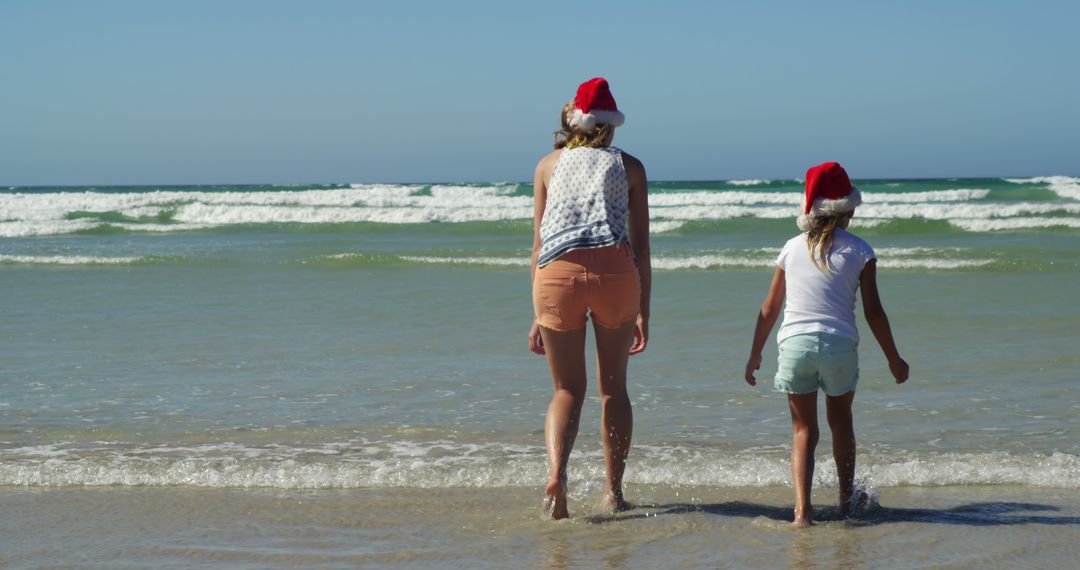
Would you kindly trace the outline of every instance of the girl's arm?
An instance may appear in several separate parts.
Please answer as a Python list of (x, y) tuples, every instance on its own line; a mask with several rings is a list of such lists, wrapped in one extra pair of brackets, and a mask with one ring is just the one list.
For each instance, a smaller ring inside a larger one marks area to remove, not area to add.
[(637, 354), (645, 350), (648, 340), (648, 326), (650, 314), (651, 290), (651, 264), (649, 238), (648, 182), (644, 166), (639, 160), (623, 152), (623, 160), (627, 171), (629, 186), (629, 204), (630, 240), (638, 266), (641, 293), (640, 302), (640, 310), (634, 334), (634, 341), (630, 350), (631, 355)]
[(870, 260), (866, 265), (861, 273), (860, 284), (865, 317), (872, 332), (882, 349), (888, 362), (890, 371), (898, 384), (905, 382), (909, 376), (909, 366), (900, 355), (894, 341), (889, 321), (881, 302), (876, 282), (876, 260)]
[(762, 357), (762, 350), (782, 309), (786, 291), (785, 271), (777, 266), (767, 296), (762, 306), (758, 316), (751, 349), (745, 370), (745, 380), (752, 386), (756, 385), (756, 379), (753, 371), (760, 369)]

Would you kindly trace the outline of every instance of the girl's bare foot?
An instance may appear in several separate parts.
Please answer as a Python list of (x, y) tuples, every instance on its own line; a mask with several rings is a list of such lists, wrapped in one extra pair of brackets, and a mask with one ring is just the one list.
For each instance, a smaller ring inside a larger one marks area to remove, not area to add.
[(806, 528), (812, 526), (812, 511), (802, 512), (796, 509), (792, 525), (796, 528)]
[(621, 512), (627, 510), (631, 507), (625, 500), (621, 491), (617, 492), (610, 492), (606, 493), (603, 502), (604, 506), (614, 512)]
[(839, 513), (841, 518), (846, 518), (852, 515), (857, 515), (867, 503), (869, 498), (867, 493), (860, 486), (855, 486), (850, 494), (845, 497), (842, 492), (839, 497)]
[(545, 498), (543, 504), (543, 508), (546, 515), (554, 520), (564, 519), (569, 517), (566, 495), (566, 480), (554, 477), (547, 485), (545, 489)]

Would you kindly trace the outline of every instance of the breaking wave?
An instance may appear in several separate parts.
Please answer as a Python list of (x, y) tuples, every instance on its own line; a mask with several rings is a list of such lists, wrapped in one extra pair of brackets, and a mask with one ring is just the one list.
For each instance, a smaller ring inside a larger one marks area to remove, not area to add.
[[(303, 447), (222, 444), (186, 447), (114, 447), (69, 449), (60, 444), (16, 449), (0, 453), (0, 485), (43, 487), (100, 486), (187, 486), (191, 487), (309, 489), (393, 487), (401, 488), (492, 487), (535, 486), (546, 477), (545, 453), (541, 446), (498, 444), (464, 444), (450, 441), (352, 442)], [(1080, 457), (1062, 453), (1021, 455), (1004, 453), (895, 453), (890, 455), (876, 454), (860, 457), (860, 478), (875, 486), (1012, 485), (1073, 489), (1080, 488)], [(733, 453), (704, 448), (641, 445), (634, 448), (635, 463), (627, 478), (629, 483), (727, 487), (762, 487), (790, 485), (790, 465), (786, 453)], [(603, 476), (603, 458), (601, 450), (580, 450), (575, 459), (575, 476), (600, 480)], [(824, 487), (836, 486), (835, 466), (827, 460), (820, 463), (814, 483)]]

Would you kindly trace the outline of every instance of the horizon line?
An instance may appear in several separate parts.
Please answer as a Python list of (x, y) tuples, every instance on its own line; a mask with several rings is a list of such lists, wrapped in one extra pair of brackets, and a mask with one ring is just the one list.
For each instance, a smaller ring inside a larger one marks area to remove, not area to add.
[[(130, 187), (134, 188), (155, 186), (170, 187), (193, 186), (302, 186), (306, 185), (323, 186), (341, 186), (357, 184), (423, 185), (485, 184), (489, 185), (504, 184), (533, 185), (531, 181), (492, 180), (482, 181), (478, 180), (468, 181), (458, 180), (456, 181), (422, 181), (308, 182), (215, 182), (193, 183), (176, 182), (162, 183), (100, 183), (78, 184), (8, 184), (0, 183), (0, 191), (24, 188), (78, 188), (101, 187)], [(1035, 175), (1026, 174), (1022, 175), (988, 176), (896, 177), (882, 177), (852, 178), (853, 181), (865, 181), (869, 182), (888, 181), (975, 180), (997, 179), (1001, 180), (1031, 178), (1046, 178), (1059, 176), (1068, 177), (1080, 177), (1078, 174), (1051, 174)], [(760, 180), (762, 184), (766, 183), (787, 181), (798, 182), (802, 178), (750, 178), (685, 179), (659, 179), (649, 180), (650, 184), (685, 183), (716, 183)]]

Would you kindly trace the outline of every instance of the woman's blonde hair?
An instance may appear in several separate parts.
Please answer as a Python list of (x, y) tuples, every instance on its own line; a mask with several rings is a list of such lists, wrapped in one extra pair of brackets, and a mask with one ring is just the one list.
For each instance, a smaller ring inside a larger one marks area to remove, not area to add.
[(610, 124), (600, 124), (590, 130), (582, 130), (578, 128), (571, 127), (569, 120), (575, 109), (573, 101), (564, 106), (561, 115), (561, 128), (553, 133), (556, 138), (554, 149), (570, 149), (580, 147), (600, 148), (609, 146), (612, 139), (615, 126)]
[(852, 216), (852, 211), (843, 213), (823, 216), (812, 216), (808, 218), (807, 243), (810, 256), (812, 261), (819, 271), (832, 273), (833, 269), (829, 260), (834, 235), (837, 228), (846, 228)]

